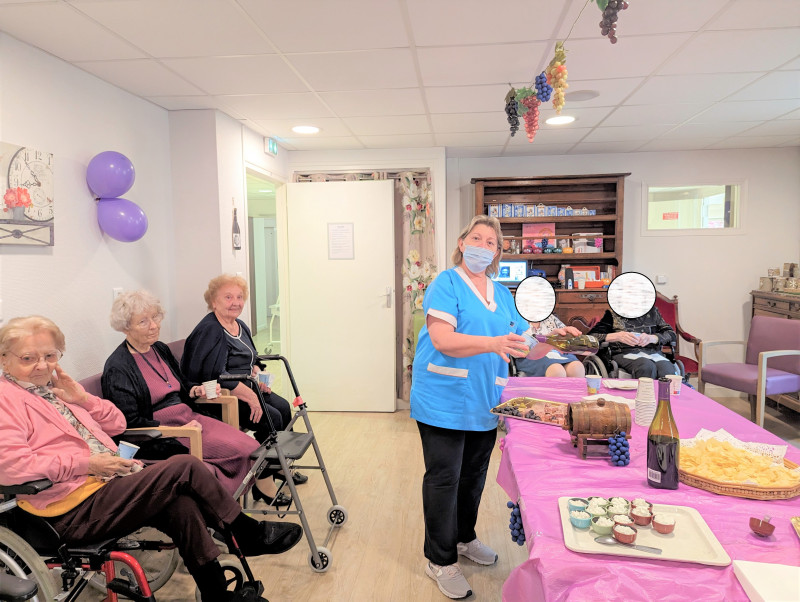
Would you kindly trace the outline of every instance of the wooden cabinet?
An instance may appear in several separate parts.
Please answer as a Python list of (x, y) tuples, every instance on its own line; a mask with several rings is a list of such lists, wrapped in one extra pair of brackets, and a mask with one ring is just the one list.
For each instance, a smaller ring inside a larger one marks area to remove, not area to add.
[(761, 315), (793, 319), (800, 319), (800, 295), (773, 292), (755, 291), (751, 291), (752, 301), (752, 316)]
[[(611, 272), (610, 277), (620, 273), (622, 264), (624, 180), (628, 173), (561, 176), (509, 177), (473, 178), (476, 214), (490, 214), (496, 210), (503, 230), (504, 260), (525, 260), (529, 270), (540, 269), (556, 289), (557, 301), (555, 313), (564, 322), (585, 330), (585, 326), (600, 318), (608, 307), (604, 288), (593, 288), (566, 290), (561, 287), (558, 277), (560, 267), (568, 265), (575, 270), (597, 268), (601, 272)], [(535, 239), (525, 235), (525, 224), (553, 224), (553, 233), (545, 237), (554, 241), (562, 253), (531, 253), (533, 243), (541, 244), (542, 234)], [(563, 253), (563, 246), (571, 246), (576, 252), (587, 248), (581, 243), (588, 238), (579, 234), (590, 234), (589, 246), (602, 244), (601, 252), (583, 252)], [(511, 205), (513, 216), (503, 215), (503, 205)], [(520, 249), (515, 253), (508, 252), (513, 247)], [(538, 215), (542, 210), (551, 214)], [(521, 205), (525, 215), (519, 215)], [(516, 218), (513, 212), (516, 205)]]

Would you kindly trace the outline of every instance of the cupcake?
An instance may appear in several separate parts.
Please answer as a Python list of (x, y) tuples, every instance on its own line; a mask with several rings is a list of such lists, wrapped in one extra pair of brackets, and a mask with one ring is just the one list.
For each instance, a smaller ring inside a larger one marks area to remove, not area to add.
[(636, 540), (637, 530), (633, 527), (621, 525), (615, 525), (612, 531), (613, 535), (620, 543), (627, 544), (632, 544)]
[(669, 534), (675, 529), (675, 519), (673, 516), (664, 514), (657, 514), (652, 517), (652, 527), (658, 532), (662, 534)]

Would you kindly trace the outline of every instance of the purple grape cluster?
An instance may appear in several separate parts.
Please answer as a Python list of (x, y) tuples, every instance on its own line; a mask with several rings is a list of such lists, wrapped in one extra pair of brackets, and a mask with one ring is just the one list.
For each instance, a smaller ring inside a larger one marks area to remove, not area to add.
[(616, 24), (618, 20), (618, 11), (627, 9), (629, 5), (626, 0), (609, 0), (603, 12), (603, 18), (600, 24), (601, 34), (608, 37), (612, 44), (617, 44), (616, 29)]
[(507, 502), (507, 507), (511, 509), (511, 514), (509, 526), (511, 533), (511, 539), (519, 545), (523, 546), (526, 540), (524, 529), (521, 519), (521, 513), (518, 505), (511, 501)]
[(519, 129), (520, 124), (518, 112), (518, 104), (516, 99), (513, 97), (507, 101), (505, 106), (505, 110), (510, 127), (510, 134), (512, 138)]
[(610, 437), (608, 440), (609, 444), (609, 453), (612, 465), (621, 466), (627, 466), (630, 462), (630, 458), (629, 443), (626, 437), (626, 434), (623, 430), (619, 435)]
[(536, 76), (534, 84), (539, 100), (544, 103), (550, 100), (553, 89), (547, 82), (547, 77), (544, 71), (542, 73)]

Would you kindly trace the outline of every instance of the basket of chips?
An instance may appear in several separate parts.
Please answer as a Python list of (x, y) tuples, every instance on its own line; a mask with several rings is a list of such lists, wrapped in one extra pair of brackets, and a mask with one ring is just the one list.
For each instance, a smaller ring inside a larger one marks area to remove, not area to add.
[(692, 440), (681, 440), (679, 476), (680, 481), (688, 485), (722, 495), (761, 500), (789, 499), (800, 495), (800, 467), (784, 457), (787, 447), (758, 443), (740, 441), (722, 429), (716, 432), (701, 430)]

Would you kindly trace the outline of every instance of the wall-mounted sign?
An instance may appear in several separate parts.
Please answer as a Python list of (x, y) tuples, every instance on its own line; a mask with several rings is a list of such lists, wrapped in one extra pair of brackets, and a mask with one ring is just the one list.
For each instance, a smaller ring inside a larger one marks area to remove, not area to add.
[(276, 139), (266, 137), (265, 140), (265, 152), (266, 152), (272, 155), (277, 156), (278, 152), (278, 145)]

